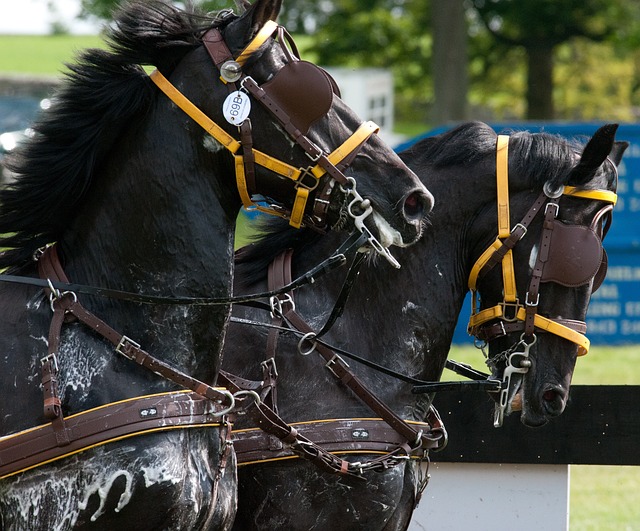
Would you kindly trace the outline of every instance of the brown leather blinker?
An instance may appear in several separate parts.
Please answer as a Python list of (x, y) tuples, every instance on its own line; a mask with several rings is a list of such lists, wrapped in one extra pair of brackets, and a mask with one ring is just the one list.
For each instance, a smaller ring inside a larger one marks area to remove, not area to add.
[(292, 123), (301, 133), (306, 134), (313, 123), (327, 114), (331, 108), (334, 93), (336, 93), (336, 85), (327, 72), (307, 61), (292, 61), (283, 66), (272, 79), (262, 85), (262, 89), (286, 112)]
[(606, 273), (607, 259), (600, 238), (592, 228), (583, 226), (570, 225), (558, 220), (554, 220), (548, 256), (549, 257), (543, 268), (541, 282), (554, 282), (567, 287), (577, 287), (588, 283), (593, 279), (598, 279), (599, 283), (594, 282), (593, 292), (598, 287)]

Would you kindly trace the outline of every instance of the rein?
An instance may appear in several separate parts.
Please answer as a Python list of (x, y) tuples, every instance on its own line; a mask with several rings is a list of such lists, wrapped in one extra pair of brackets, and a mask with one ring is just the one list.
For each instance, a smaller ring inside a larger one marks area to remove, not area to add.
[[(297, 229), (306, 224), (325, 231), (330, 196), (336, 181), (346, 198), (346, 213), (352, 219), (357, 230), (366, 235), (370, 245), (396, 268), (400, 266), (388, 249), (384, 248), (364, 224), (364, 220), (374, 212), (371, 203), (357, 192), (355, 179), (345, 176), (343, 169), (352, 161), (371, 135), (379, 131), (379, 127), (371, 121), (363, 123), (353, 134), (331, 153), (326, 153), (308, 138), (303, 130), (308, 128), (312, 121), (297, 108), (296, 115), (289, 114), (284, 106), (288, 98), (297, 97), (284, 91), (288, 86), (311, 81), (313, 85), (324, 81), (331, 96), (336, 83), (319, 67), (299, 59), (295, 45), (286, 30), (273, 21), (268, 21), (237, 58), (233, 58), (219, 29), (213, 28), (204, 33), (203, 42), (230, 93), (224, 103), (232, 109), (226, 119), (239, 128), (240, 140), (234, 138), (199, 109), (187, 98), (157, 69), (149, 77), (165, 95), (233, 155), (237, 188), (246, 210), (254, 210), (289, 219), (289, 224)], [(253, 148), (249, 114), (251, 105), (249, 95), (259, 102), (275, 117), (286, 132), (304, 151), (313, 164), (298, 168)], [(289, 61), (271, 80), (261, 86), (251, 77), (242, 72), (243, 63), (276, 32)], [(265, 207), (258, 204), (251, 198), (255, 187), (255, 163), (293, 182), (295, 190), (295, 199), (291, 210), (275, 204)], [(310, 196), (318, 188), (320, 181), (326, 174), (330, 178), (321, 190), (315, 193), (313, 212), (309, 217), (305, 214)], [(274, 86), (274, 81), (284, 73), (286, 81)], [(294, 51), (292, 56), (284, 40), (289, 40)], [(242, 113), (238, 118), (234, 113)]]
[[(399, 374), (325, 343), (319, 337), (326, 333), (341, 313), (361, 262), (357, 254), (331, 314), (320, 332), (316, 333), (295, 310), (295, 304), (291, 292), (272, 302), (270, 307), (261, 306), (272, 313), (272, 324), (241, 320), (237, 322), (270, 327), (267, 343), (267, 358), (263, 363), (263, 380), (259, 382), (248, 381), (221, 370), (221, 381), (231, 389), (256, 393), (255, 407), (246, 411), (259, 428), (234, 431), (234, 440), (239, 466), (300, 456), (309, 459), (326, 471), (334, 473), (360, 474), (363, 470), (384, 469), (397, 464), (397, 459), (413, 457), (425, 458), (429, 449), (442, 449), (446, 444), (446, 431), (435, 408), (430, 407), (426, 422), (405, 421), (398, 416), (375, 395), (354, 373), (340, 355), (344, 353), (360, 362), (392, 375)], [(336, 419), (287, 424), (277, 415), (276, 384), (278, 376), (275, 359), (278, 331), (292, 332), (301, 337), (298, 348), (301, 355), (310, 355), (315, 350), (325, 362), (324, 366), (336, 380), (348, 388), (380, 418), (374, 419)], [(268, 270), (270, 287), (285, 283), (291, 275), (292, 251), (286, 251), (272, 263)], [(365, 462), (353, 463), (332, 457), (331, 453), (382, 453), (381, 457)], [(275, 447), (259, 431), (274, 435), (288, 447)], [(311, 345), (307, 350), (303, 350), (305, 343)], [(266, 405), (266, 400), (271, 400), (271, 406)]]
[[(281, 288), (266, 291), (252, 294), (228, 297), (182, 297), (145, 294), (75, 283), (52, 278), (37, 278), (6, 274), (0, 274), (0, 282), (33, 286), (48, 289), (52, 288), (58, 292), (71, 292), (75, 294), (84, 294), (144, 304), (185, 305), (205, 306), (210, 305), (225, 305), (249, 302), (280, 295), (299, 288), (305, 285), (314, 283), (321, 277), (346, 264), (346, 254), (352, 249), (360, 247), (366, 243), (366, 236), (355, 232), (330, 256), (307, 272)], [(50, 247), (48, 246), (36, 254), (36, 259)]]

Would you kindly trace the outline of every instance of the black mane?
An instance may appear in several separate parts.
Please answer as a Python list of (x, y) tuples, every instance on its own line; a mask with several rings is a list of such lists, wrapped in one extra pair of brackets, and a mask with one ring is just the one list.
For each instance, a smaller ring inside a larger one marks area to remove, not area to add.
[[(558, 135), (541, 132), (534, 133), (527, 131), (505, 131), (510, 137), (509, 164), (514, 173), (525, 179), (523, 185), (541, 189), (543, 184), (548, 181), (553, 185), (565, 184), (566, 177), (577, 161), (575, 155), (580, 153), (584, 146), (577, 142), (570, 141)], [(496, 141), (497, 135), (491, 127), (481, 122), (470, 122), (458, 126), (438, 136), (424, 138), (400, 154), (401, 158), (406, 162), (411, 159), (413, 167), (419, 162), (437, 168), (460, 165), (467, 166), (477, 164), (489, 157), (495, 157)]]
[[(515, 173), (525, 179), (524, 185), (541, 189), (545, 182), (550, 181), (554, 188), (559, 184), (565, 184), (566, 176), (576, 164), (575, 154), (582, 152), (582, 145), (571, 142), (560, 136), (547, 133), (533, 133), (525, 131), (510, 131), (510, 166)], [(411, 160), (411, 166), (415, 167), (421, 163), (436, 168), (455, 166), (471, 166), (495, 156), (497, 134), (491, 127), (481, 122), (468, 122), (436, 136), (424, 138), (400, 154), (404, 162)], [(315, 242), (314, 232), (310, 230), (299, 230), (289, 227), (286, 221), (275, 218), (264, 220), (260, 233), (252, 245), (245, 247), (236, 259), (241, 268), (243, 283), (248, 286), (265, 278), (268, 264), (286, 248), (300, 249)]]
[(16, 181), (0, 190), (0, 246), (10, 249), (0, 254), (0, 267), (19, 266), (28, 260), (36, 249), (49, 242), (57, 240), (74, 215), (75, 206), (80, 203), (91, 182), (95, 168), (99, 167), (123, 129), (135, 124), (148, 110), (157, 92), (141, 65), (153, 65), (168, 76), (186, 52), (200, 45), (202, 32), (217, 22), (214, 18), (202, 16), (194, 11), (182, 11), (162, 2), (153, 0), (126, 4), (116, 16), (114, 26), (107, 31), (108, 50), (90, 49), (83, 52), (69, 70), (51, 108), (41, 116), (34, 126), (34, 136), (6, 160), (9, 169), (18, 174)]

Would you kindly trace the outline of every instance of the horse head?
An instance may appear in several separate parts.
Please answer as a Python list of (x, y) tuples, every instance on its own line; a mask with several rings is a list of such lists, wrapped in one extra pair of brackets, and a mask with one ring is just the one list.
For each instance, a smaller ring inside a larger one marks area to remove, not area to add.
[[(378, 128), (371, 122), (363, 123), (341, 99), (336, 83), (324, 70), (309, 62), (301, 60), (291, 36), (275, 22), (282, 3), (278, 0), (257, 0), (239, 17), (228, 11), (221, 12), (214, 26), (203, 31), (201, 38), (204, 45), (192, 51), (165, 77), (160, 66), (150, 77), (172, 100), (203, 127), (201, 152), (203, 157), (223, 156), (231, 175), (235, 174), (240, 198), (245, 207), (288, 218), (293, 227), (312, 226), (324, 231), (331, 228), (356, 228), (365, 233), (374, 249), (391, 259), (386, 247), (391, 245), (406, 246), (415, 242), (422, 233), (423, 218), (432, 208), (433, 198), (422, 183), (376, 135)], [(200, 77), (199, 84), (208, 88), (190, 99), (177, 90), (195, 76)], [(129, 17), (135, 17), (135, 11), (129, 11)]]
[[(527, 426), (539, 426), (562, 413), (567, 403), (570, 385), (577, 358), (589, 351), (585, 320), (591, 294), (598, 288), (606, 273), (607, 260), (602, 243), (611, 221), (611, 213), (616, 201), (617, 167), (628, 144), (614, 141), (617, 125), (606, 125), (599, 129), (583, 149), (551, 136), (516, 135), (498, 138), (498, 238), (487, 247), (482, 248), (472, 269), (469, 284), (475, 296), (469, 331), (488, 346), (487, 362), (495, 378), (502, 380), (504, 388), (494, 396), (497, 402), (495, 424), (500, 425), (504, 414), (521, 408), (521, 421)], [(523, 178), (527, 169), (539, 173), (535, 180)], [(548, 155), (546, 164), (535, 158), (544, 151)], [(485, 211), (481, 216), (495, 216), (495, 212)], [(508, 156), (507, 149), (515, 155)]]

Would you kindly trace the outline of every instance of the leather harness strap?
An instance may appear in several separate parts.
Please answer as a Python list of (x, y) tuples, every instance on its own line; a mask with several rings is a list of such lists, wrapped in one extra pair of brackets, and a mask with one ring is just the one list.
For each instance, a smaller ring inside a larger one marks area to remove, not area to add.
[[(326, 451), (336, 454), (391, 454), (398, 455), (398, 448), (403, 447), (408, 442), (381, 419), (366, 418), (368, 419), (334, 419), (292, 423), (292, 427)], [(258, 428), (233, 430), (234, 449), (236, 453), (238, 466), (243, 466), (300, 457), (286, 446), (273, 447), (273, 439), (270, 435)], [(429, 423), (409, 422), (422, 430), (429, 430), (433, 427)]]
[[(48, 295), (53, 295), (54, 304), (58, 304), (65, 313), (74, 317), (98, 334), (113, 344), (116, 352), (159, 375), (165, 379), (211, 400), (223, 403), (229, 401), (229, 395), (199, 380), (188, 375), (151, 355), (131, 339), (115, 330), (81, 305), (73, 293), (56, 294), (47, 288)], [(37, 263), (42, 277), (51, 280), (66, 281), (57, 274), (61, 268), (57, 251), (57, 247), (55, 245), (47, 247)], [(59, 321), (54, 321), (51, 326), (57, 326), (63, 324)]]
[[(107, 443), (146, 433), (193, 427), (214, 427), (221, 430), (220, 436), (225, 442), (229, 436), (230, 429), (227, 423), (222, 423), (217, 411), (221, 408), (211, 401), (191, 392), (173, 392), (139, 397), (105, 405), (70, 416), (61, 421), (61, 427), (56, 426), (53, 422), (0, 438), (0, 480), (25, 471)], [(64, 430), (64, 438), (60, 438), (60, 429)]]
[[(360, 432), (356, 429), (348, 436), (345, 426), (361, 421), (348, 419), (287, 424), (273, 410), (261, 402), (247, 411), (257, 423), (258, 428), (269, 435), (260, 434), (257, 429), (234, 431), (234, 442), (239, 465), (266, 461), (299, 455), (309, 458), (309, 442), (314, 448), (311, 460), (326, 470), (335, 473), (344, 473), (353, 470), (353, 465), (343, 460), (334, 461), (327, 452), (344, 453), (384, 453), (380, 457), (367, 462), (366, 468), (377, 467), (385, 468), (397, 463), (397, 456), (425, 456), (430, 449), (441, 449), (446, 445), (447, 435), (443, 424), (435, 408), (430, 407), (426, 422), (413, 422), (402, 419), (372, 393), (339, 356), (329, 348), (316, 342), (313, 347), (325, 360), (327, 368), (335, 378), (346, 386), (380, 418), (366, 420), (375, 436), (367, 437), (357, 437)], [(275, 313), (280, 322), (284, 321), (291, 327), (305, 334), (313, 334), (311, 327), (296, 313), (292, 293)], [(288, 249), (269, 266), (269, 286), (282, 285), (291, 275), (292, 252)], [(246, 381), (221, 370), (220, 381), (230, 388), (258, 390), (266, 383)], [(276, 334), (269, 344), (268, 358), (274, 360)], [(270, 435), (274, 435), (290, 447), (274, 447)], [(301, 440), (308, 441), (299, 445)]]
[[(221, 427), (221, 417), (230, 411), (235, 400), (227, 390), (213, 387), (178, 370), (152, 356), (131, 340), (118, 332), (83, 307), (72, 292), (59, 293), (50, 281), (69, 282), (60, 263), (56, 247), (52, 245), (46, 248), (37, 261), (41, 277), (49, 280), (51, 288), (44, 288), (50, 298), (53, 314), (50, 325), (48, 355), (42, 359), (42, 376), (44, 403), (44, 415), (51, 423), (0, 438), (0, 479), (108, 442), (148, 432), (189, 427)], [(118, 353), (191, 392), (181, 391), (133, 398), (105, 405), (67, 417), (63, 416), (57, 384), (59, 347), (62, 325), (73, 320), (78, 320), (112, 343)], [(223, 441), (228, 441), (228, 426), (220, 434)]]

